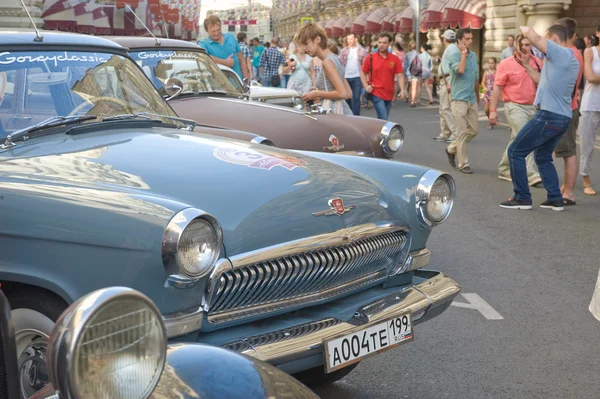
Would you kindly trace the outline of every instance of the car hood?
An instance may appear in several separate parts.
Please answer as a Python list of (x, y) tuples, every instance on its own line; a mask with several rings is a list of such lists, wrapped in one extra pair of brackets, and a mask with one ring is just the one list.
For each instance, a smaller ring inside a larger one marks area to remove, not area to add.
[[(329, 139), (332, 134), (337, 136), (344, 147), (343, 151), (371, 152), (371, 145), (363, 133), (356, 125), (356, 121), (353, 117), (332, 114), (324, 115), (311, 115), (293, 108), (223, 97), (187, 97), (170, 101), (170, 105), (180, 117), (192, 119), (205, 126), (246, 131), (268, 138), (278, 147), (310, 151), (323, 151), (323, 147), (331, 146)], [(289, 145), (291, 139), (294, 146)]]
[[(75, 135), (60, 134), (30, 140), (0, 154), (0, 183), (16, 179), (27, 182), (73, 187), (73, 201), (78, 201), (76, 194), (78, 187), (109, 192), (121, 192), (133, 197), (142, 196), (198, 208), (215, 216), (223, 227), (226, 251), (229, 256), (292, 240), (334, 231), (346, 227), (381, 221), (397, 221), (408, 220), (408, 216), (403, 214), (409, 207), (394, 203), (395, 199), (381, 186), (343, 167), (299, 153), (281, 150), (270, 147), (166, 128), (113, 129), (115, 130)], [(312, 214), (332, 209), (327, 202), (333, 198), (340, 198), (349, 209), (344, 215), (316, 216)]]
[(277, 88), (257, 86), (250, 86), (250, 93), (252, 98), (283, 98), (300, 97), (299, 93), (295, 90), (282, 88)]

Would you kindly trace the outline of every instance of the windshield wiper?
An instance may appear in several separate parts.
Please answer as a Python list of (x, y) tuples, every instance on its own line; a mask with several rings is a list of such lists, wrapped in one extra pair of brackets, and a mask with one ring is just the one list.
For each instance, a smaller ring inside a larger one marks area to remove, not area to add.
[(154, 117), (165, 118), (183, 123), (186, 125), (186, 129), (192, 131), (197, 124), (195, 121), (188, 119), (181, 118), (172, 116), (159, 114), (148, 112), (141, 112), (137, 113), (130, 113), (104, 117), (101, 121), (111, 121), (131, 119), (140, 118), (146, 119), (151, 121), (155, 121), (159, 123), (163, 122)]
[(5, 140), (4, 144), (0, 145), (0, 148), (5, 149), (17, 145), (13, 142), (21, 138), (25, 141), (29, 138), (30, 133), (52, 127), (63, 126), (79, 123), (90, 120), (97, 119), (97, 115), (84, 115), (82, 116), (53, 116), (31, 126), (16, 131), (8, 135)]

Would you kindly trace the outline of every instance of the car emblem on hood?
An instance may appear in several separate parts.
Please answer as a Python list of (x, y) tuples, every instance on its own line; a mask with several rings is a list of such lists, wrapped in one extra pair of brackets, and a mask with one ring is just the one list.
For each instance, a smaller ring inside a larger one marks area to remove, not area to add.
[(331, 209), (323, 211), (312, 213), (313, 216), (321, 216), (338, 215), (342, 215), (352, 209), (356, 208), (356, 205), (344, 206), (343, 200), (339, 198), (333, 198), (328, 200), (328, 204)]
[(335, 152), (337, 152), (345, 147), (343, 146), (345, 145), (340, 145), (339, 139), (334, 135), (330, 135), (329, 140), (331, 144), (331, 146), (326, 146), (322, 148), (326, 151)]

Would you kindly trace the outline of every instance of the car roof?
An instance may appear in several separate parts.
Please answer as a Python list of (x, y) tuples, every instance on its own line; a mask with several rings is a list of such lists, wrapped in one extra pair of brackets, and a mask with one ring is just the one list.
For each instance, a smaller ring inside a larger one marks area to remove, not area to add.
[(23, 50), (30, 46), (35, 47), (72, 46), (82, 46), (86, 47), (93, 46), (108, 48), (123, 51), (123, 47), (114, 42), (101, 37), (81, 34), (40, 30), (40, 33), (43, 38), (41, 42), (34, 41), (36, 34), (33, 29), (23, 29), (19, 28), (11, 29), (0, 29), (0, 46), (18, 46)]
[(205, 50), (201, 48), (195, 43), (182, 40), (173, 39), (157, 38), (160, 44), (152, 37), (118, 36), (107, 36), (107, 38), (131, 50), (153, 48), (157, 49), (166, 48), (170, 49), (174, 48), (193, 49), (193, 50), (205, 52)]

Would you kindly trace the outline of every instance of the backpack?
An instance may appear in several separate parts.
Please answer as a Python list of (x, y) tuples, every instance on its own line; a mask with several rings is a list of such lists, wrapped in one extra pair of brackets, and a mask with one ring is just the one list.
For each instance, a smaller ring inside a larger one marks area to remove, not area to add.
[(412, 61), (409, 68), (410, 72), (411, 75), (415, 77), (419, 77), (421, 76), (423, 71), (422, 62), (419, 56), (417, 55)]

